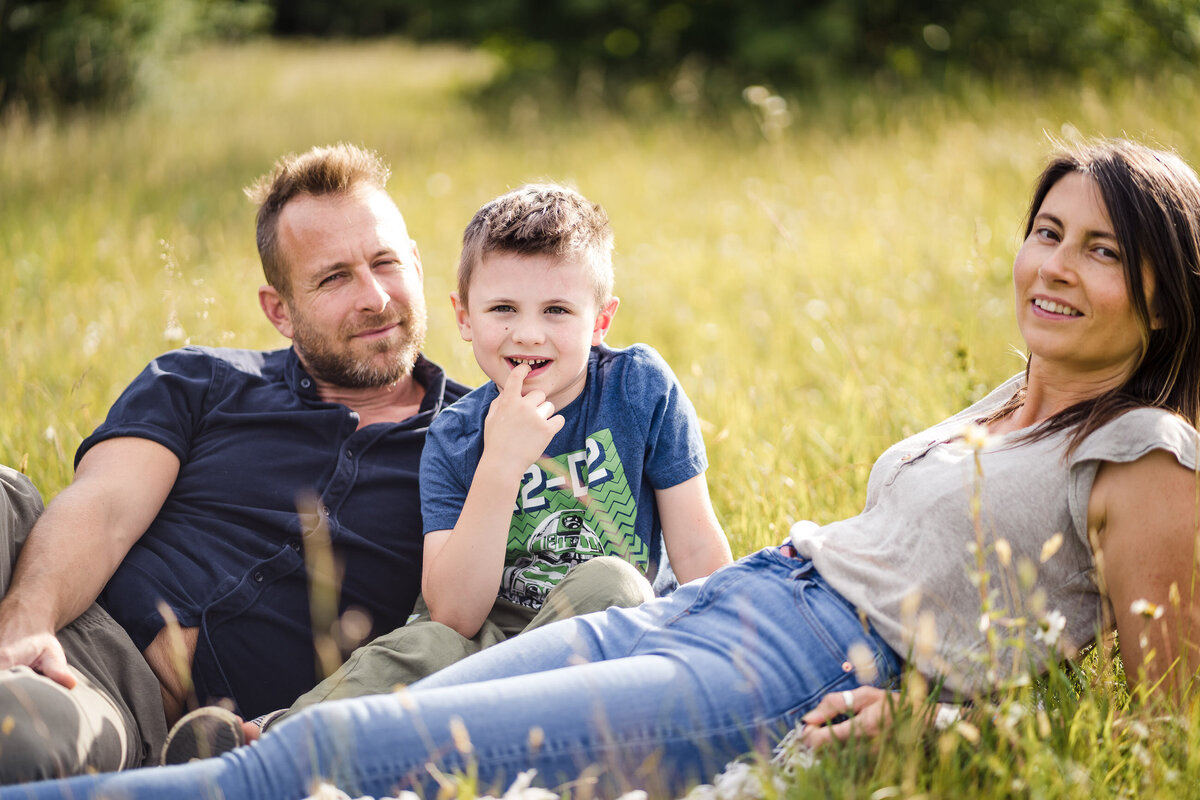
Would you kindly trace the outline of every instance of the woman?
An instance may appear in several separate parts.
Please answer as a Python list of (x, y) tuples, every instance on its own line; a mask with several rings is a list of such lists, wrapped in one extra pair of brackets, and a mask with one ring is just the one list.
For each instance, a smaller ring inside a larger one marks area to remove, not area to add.
[[(1069, 654), (1115, 622), (1131, 682), (1171, 697), (1185, 690), (1198, 656), (1200, 593), (1194, 587), (1200, 355), (1195, 319), (1200, 311), (1200, 180), (1175, 156), (1119, 140), (1085, 147), (1052, 160), (1037, 186), (1014, 273), (1017, 319), (1030, 354), (1026, 371), (956, 416), (892, 447), (874, 465), (862, 514), (824, 527), (797, 526), (788, 545), (759, 552), (646, 606), (568, 620), (486, 651), (415, 685), (409, 693), (322, 704), (278, 725), (255, 746), (191, 765), (9, 788), (3, 797), (167, 796), (180, 792), (235, 798), (304, 796), (319, 777), (355, 794), (384, 795), (415, 786), (434, 792), (431, 768), (455, 771), (473, 762), (484, 784), (504, 783), (531, 766), (549, 786), (588, 775), (600, 779), (603, 794), (639, 786), (675, 793), (750, 749), (767, 747), (803, 719), (810, 743), (848, 734), (847, 723), (816, 727), (851, 707), (870, 731), (886, 709), (882, 688), (896, 683), (905, 659), (952, 695), (984, 692), (1014, 674)], [(1163, 607), (1163, 623), (1145, 627), (1136, 600)], [(1013, 577), (1021, 562), (1039, 565), (1032, 586)]]

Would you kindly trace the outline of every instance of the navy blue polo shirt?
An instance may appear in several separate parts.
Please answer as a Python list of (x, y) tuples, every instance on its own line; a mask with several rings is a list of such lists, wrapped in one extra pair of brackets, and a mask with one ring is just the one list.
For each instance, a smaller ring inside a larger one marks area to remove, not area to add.
[(192, 677), (201, 702), (231, 697), (246, 718), (289, 705), (318, 681), (304, 555), (315, 526), (297, 515), (297, 499), (305, 494), (318, 498), (341, 575), (338, 612), (354, 607), (370, 616), (373, 637), (403, 624), (411, 612), (420, 584), (422, 528), (418, 487), (419, 460), (428, 427), (440, 410), (467, 392), (430, 361), (419, 358), (413, 376), (427, 389), (419, 413), (401, 423), (376, 423), (357, 430), (358, 416), (344, 405), (323, 401), (291, 348), (271, 352), (189, 347), (157, 357), (116, 401), (104, 423), (79, 446), (75, 464), (94, 445), (110, 438), (131, 436), (152, 440), (170, 449), (181, 461), (179, 476), (159, 514), (113, 575), (98, 600), (144, 650), (164, 625), (158, 603), (165, 602), (183, 625), (200, 629)]

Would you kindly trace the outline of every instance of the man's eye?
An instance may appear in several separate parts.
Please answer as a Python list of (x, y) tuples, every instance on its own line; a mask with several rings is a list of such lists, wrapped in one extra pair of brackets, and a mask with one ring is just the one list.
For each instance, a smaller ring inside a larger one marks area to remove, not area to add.
[(326, 286), (332, 284), (344, 276), (340, 273), (335, 273), (325, 277), (319, 282), (318, 286)]

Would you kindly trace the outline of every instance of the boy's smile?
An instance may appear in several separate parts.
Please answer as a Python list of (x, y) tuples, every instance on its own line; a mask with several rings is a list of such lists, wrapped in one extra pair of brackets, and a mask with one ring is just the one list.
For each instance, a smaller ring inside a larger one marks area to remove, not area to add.
[(454, 293), (451, 297), (462, 338), (472, 343), (475, 358), (487, 376), (499, 386), (503, 386), (511, 369), (526, 363), (531, 371), (524, 381), (523, 394), (535, 389), (543, 392), (557, 411), (579, 396), (585, 384), (590, 348), (603, 340), (617, 307), (617, 298), (600, 308), (588, 271), (579, 262), (547, 255), (520, 255), (497, 251), (484, 257), (471, 276), (468, 307)]

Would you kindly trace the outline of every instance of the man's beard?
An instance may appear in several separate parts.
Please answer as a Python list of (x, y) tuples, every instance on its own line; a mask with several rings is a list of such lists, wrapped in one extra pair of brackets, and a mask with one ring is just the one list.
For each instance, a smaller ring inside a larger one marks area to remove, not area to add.
[[(424, 342), (427, 329), (427, 317), (424, 303), (410, 303), (401, 309), (395, 306), (387, 312), (357, 319), (352, 323), (345, 324), (337, 331), (337, 341), (352, 343), (338, 350), (331, 340), (310, 326), (306, 317), (293, 312), (293, 345), (313, 378), (341, 387), (353, 389), (378, 388), (392, 384), (411, 373)], [(379, 329), (393, 324), (398, 325), (402, 338), (398, 342), (389, 337), (372, 343), (355, 342), (352, 337), (363, 331)], [(356, 345), (368, 351), (364, 357), (356, 358), (350, 350)], [(376, 358), (381, 354), (387, 354), (385, 359)]]

